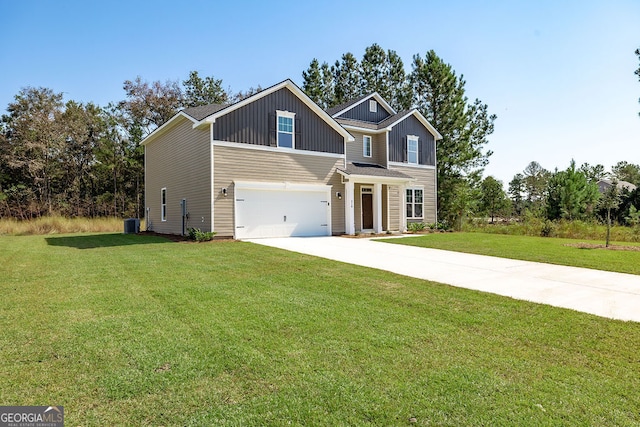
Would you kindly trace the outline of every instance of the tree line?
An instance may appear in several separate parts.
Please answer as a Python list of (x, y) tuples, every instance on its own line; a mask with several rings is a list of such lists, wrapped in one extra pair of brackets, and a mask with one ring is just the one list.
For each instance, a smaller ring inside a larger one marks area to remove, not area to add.
[(332, 107), (366, 94), (377, 92), (398, 112), (416, 107), (444, 138), (436, 143), (437, 166), (437, 195), (438, 217), (445, 226), (459, 228), (462, 220), (474, 206), (474, 190), (478, 188), (486, 165), (492, 152), (486, 149), (489, 135), (493, 132), (496, 115), (489, 113), (488, 106), (478, 99), (471, 101), (466, 96), (464, 75), (457, 75), (454, 69), (431, 50), (423, 56), (416, 54), (412, 57), (410, 73), (406, 73), (403, 61), (395, 51), (382, 49), (377, 43), (366, 48), (360, 61), (352, 52), (345, 53), (331, 65), (314, 58), (303, 74), (303, 90), (311, 99), (324, 108)]
[[(476, 213), (490, 216), (492, 221), (497, 217), (520, 218), (528, 215), (549, 220), (583, 220), (598, 219), (606, 222), (610, 220), (622, 225), (638, 225), (640, 217), (640, 165), (622, 161), (616, 163), (608, 173), (602, 164), (592, 165), (585, 163), (578, 168), (573, 160), (567, 169), (551, 171), (544, 168), (537, 162), (533, 161), (526, 166), (522, 173), (517, 173), (509, 183), (506, 192), (503, 188), (503, 183), (490, 176), (482, 180)], [(603, 180), (609, 184), (599, 188), (598, 182)], [(632, 183), (635, 188), (627, 185)]]
[(201, 77), (193, 70), (187, 80), (148, 83), (140, 77), (123, 82), (124, 100), (101, 107), (91, 102), (63, 101), (63, 95), (48, 88), (25, 87), (17, 94), (0, 120), (0, 217), (26, 219), (55, 214), (71, 217), (79, 216), (94, 217), (98, 216), (139, 217), (143, 215), (144, 150), (139, 142), (183, 108), (209, 104), (234, 102), (260, 90), (252, 88), (248, 91), (235, 93), (223, 88), (222, 81), (213, 77)]
[[(144, 156), (140, 141), (183, 108), (211, 104), (234, 103), (263, 89), (259, 86), (235, 93), (223, 87), (223, 81), (212, 76), (203, 78), (193, 70), (185, 80), (146, 82), (141, 77), (123, 82), (124, 99), (102, 107), (90, 102), (64, 101), (63, 95), (48, 88), (25, 87), (17, 94), (0, 119), (0, 217), (27, 219), (44, 215), (141, 217), (143, 208)], [(304, 93), (325, 109), (369, 93), (378, 92), (397, 112), (416, 107), (444, 137), (437, 145), (438, 218), (448, 226), (459, 226), (463, 218), (472, 212), (505, 210), (504, 200), (508, 200), (512, 215), (521, 215), (523, 211), (544, 212), (549, 217), (579, 217), (594, 211), (592, 201), (571, 206), (567, 188), (586, 194), (586, 201), (593, 197), (593, 186), (580, 187), (576, 176), (587, 172), (581, 168), (551, 173), (531, 163), (522, 175), (523, 187), (518, 187), (518, 176), (509, 192), (511, 199), (487, 197), (492, 182), (481, 178), (492, 152), (486, 148), (496, 117), (480, 99), (470, 101), (466, 95), (464, 78), (431, 50), (424, 55), (413, 54), (409, 73), (405, 72), (404, 63), (397, 53), (374, 44), (366, 48), (360, 60), (349, 51), (331, 64), (313, 59), (302, 73)]]
[[(233, 103), (262, 90), (260, 86), (236, 93), (224, 89), (222, 80), (212, 77), (201, 77), (193, 70), (184, 81), (148, 82), (139, 77), (123, 82), (124, 99), (102, 107), (89, 102), (63, 101), (63, 95), (48, 88), (23, 87), (0, 120), (0, 216), (24, 219), (53, 214), (68, 216), (143, 216), (144, 157), (141, 140), (183, 108), (209, 104)], [(418, 108), (444, 137), (437, 146), (440, 218), (453, 223), (468, 208), (470, 188), (478, 183), (491, 152), (484, 149), (495, 118), (479, 100), (470, 103), (465, 95), (465, 80), (432, 51), (414, 55), (411, 73), (405, 74), (403, 60), (394, 52), (374, 44), (366, 49), (360, 62), (352, 53), (346, 53), (331, 67), (314, 59), (309, 68), (302, 73), (304, 92), (325, 109), (368, 93), (377, 92), (399, 111), (413, 107)]]

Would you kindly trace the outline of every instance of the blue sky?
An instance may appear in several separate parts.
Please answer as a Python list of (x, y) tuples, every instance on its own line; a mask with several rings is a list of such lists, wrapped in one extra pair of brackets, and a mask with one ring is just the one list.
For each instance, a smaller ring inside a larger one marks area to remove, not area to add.
[(23, 86), (46, 87), (65, 94), (65, 98), (102, 105), (123, 99), (122, 81), (140, 76), (147, 80), (185, 80), (191, 70), (223, 80), (224, 86), (236, 92), (260, 85), (266, 87), (289, 78), (301, 85), (301, 74), (313, 58), (332, 63), (348, 50), (360, 59), (366, 47), (374, 43), (398, 52), (409, 72), (413, 55), (432, 49), (466, 79), (469, 99), (480, 98), (498, 118), (488, 146), (494, 153), (485, 172), (507, 183), (533, 159), (549, 170), (566, 168), (572, 158), (578, 163), (602, 164), (608, 169), (620, 159), (640, 164), (640, 83), (633, 72), (639, 65), (633, 51), (640, 46), (640, 2), (636, 0), (582, 1), (346, 1), (164, 1), (64, 1), (0, 0), (0, 108), (3, 112)]

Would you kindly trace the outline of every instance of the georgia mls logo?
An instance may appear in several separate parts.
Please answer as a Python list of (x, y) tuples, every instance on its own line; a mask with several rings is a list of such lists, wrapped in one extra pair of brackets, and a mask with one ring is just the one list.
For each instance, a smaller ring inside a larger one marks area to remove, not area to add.
[(61, 406), (0, 406), (0, 427), (64, 427), (64, 408)]

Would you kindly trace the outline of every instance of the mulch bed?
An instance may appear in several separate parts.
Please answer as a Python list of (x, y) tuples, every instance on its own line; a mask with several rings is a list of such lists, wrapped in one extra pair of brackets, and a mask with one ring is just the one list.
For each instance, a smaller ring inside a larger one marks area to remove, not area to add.
[(575, 247), (581, 249), (604, 249), (608, 250), (629, 251), (636, 251), (640, 252), (640, 246), (630, 246), (614, 245), (610, 245), (607, 247), (603, 244), (581, 243), (570, 244), (566, 244), (563, 246)]
[[(174, 242), (185, 243), (200, 243), (189, 239), (188, 236), (183, 236), (171, 234), (164, 234), (151, 231), (141, 231), (137, 234), (144, 235), (161, 237), (169, 240)], [(233, 238), (224, 236), (218, 237), (219, 236), (214, 236), (213, 240), (209, 241), (211, 242), (230, 241), (234, 241)], [(207, 243), (206, 241), (201, 243)]]

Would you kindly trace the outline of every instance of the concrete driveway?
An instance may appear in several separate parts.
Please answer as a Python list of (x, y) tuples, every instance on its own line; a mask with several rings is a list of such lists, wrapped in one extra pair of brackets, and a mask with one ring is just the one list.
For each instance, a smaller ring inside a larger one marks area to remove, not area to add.
[(312, 237), (308, 238), (281, 238), (248, 240), (254, 243), (344, 262), (388, 271), (403, 275), (447, 284), (544, 304), (571, 309), (613, 319), (640, 321), (640, 276), (508, 259), (378, 242), (372, 239), (336, 237)]

